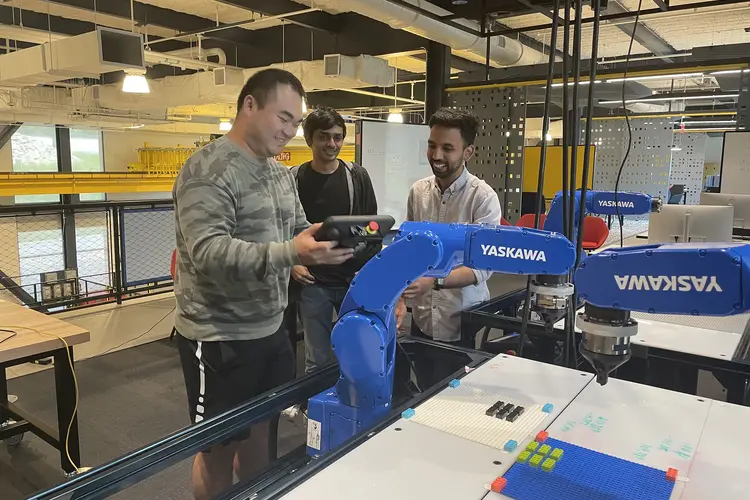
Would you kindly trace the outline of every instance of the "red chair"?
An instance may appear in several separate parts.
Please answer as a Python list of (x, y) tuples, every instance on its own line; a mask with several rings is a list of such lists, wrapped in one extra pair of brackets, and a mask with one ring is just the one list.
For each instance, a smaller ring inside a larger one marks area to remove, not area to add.
[(511, 226), (513, 225), (509, 222), (503, 217), (501, 217), (501, 225), (504, 226)]
[(606, 223), (602, 218), (591, 216), (586, 216), (583, 222), (583, 237), (582, 248), (585, 250), (595, 250), (601, 247), (607, 239), (609, 235), (609, 229)]
[[(535, 214), (531, 213), (522, 215), (516, 224), (517, 228), (518, 227), (534, 228)], [(546, 218), (546, 214), (541, 214), (539, 221), (539, 228), (543, 228)]]

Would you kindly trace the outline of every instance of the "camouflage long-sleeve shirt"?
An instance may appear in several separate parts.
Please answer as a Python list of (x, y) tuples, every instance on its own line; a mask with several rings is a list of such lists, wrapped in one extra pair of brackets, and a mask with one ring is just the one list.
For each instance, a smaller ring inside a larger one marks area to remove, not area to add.
[(173, 194), (175, 204), (177, 260), (175, 291), (177, 302), (175, 325), (180, 334), (194, 340), (208, 341), (257, 339), (273, 334), (280, 326), (287, 299), (290, 267), (300, 262), (292, 241), (296, 228), (308, 225), (298, 197), (293, 177), (287, 168), (270, 159), (255, 159), (223, 136), (197, 151), (186, 162), (175, 183)]

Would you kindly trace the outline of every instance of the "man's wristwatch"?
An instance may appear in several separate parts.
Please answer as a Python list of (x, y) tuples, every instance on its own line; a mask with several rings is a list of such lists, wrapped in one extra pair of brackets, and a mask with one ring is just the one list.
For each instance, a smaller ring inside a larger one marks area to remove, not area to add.
[(440, 290), (444, 288), (444, 278), (435, 278), (433, 284), (433, 289), (436, 290)]

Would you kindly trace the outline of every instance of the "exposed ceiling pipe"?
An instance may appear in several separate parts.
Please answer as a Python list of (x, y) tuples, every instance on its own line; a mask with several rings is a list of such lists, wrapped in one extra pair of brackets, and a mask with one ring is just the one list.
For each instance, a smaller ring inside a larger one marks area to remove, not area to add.
[(209, 57), (216, 57), (218, 66), (226, 66), (226, 54), (224, 50), (220, 48), (212, 48), (204, 49), (200, 47), (198, 48), (187, 48), (165, 52), (162, 54), (169, 55), (180, 56), (203, 61), (207, 61)]
[[(327, 11), (340, 12), (345, 9), (387, 24), (396, 29), (400, 29), (451, 47), (457, 54), (475, 61), (484, 62), (486, 51), (486, 39), (475, 35), (426, 16), (405, 6), (399, 5), (386, 0), (325, 0), (315, 0), (314, 5)], [(507, 66), (533, 65), (545, 58), (541, 53), (505, 36), (492, 37), (490, 44), (490, 60), (497, 65)], [(424, 0), (404, 0), (409, 4), (440, 16), (450, 15), (450, 12)], [(479, 31), (481, 27), (474, 21), (456, 21), (469, 28)]]

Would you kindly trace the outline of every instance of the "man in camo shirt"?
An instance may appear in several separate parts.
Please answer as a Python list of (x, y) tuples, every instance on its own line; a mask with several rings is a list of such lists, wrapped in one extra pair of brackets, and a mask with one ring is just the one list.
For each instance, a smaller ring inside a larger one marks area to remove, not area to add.
[[(236, 119), (230, 132), (194, 153), (181, 170), (173, 190), (176, 222), (177, 264), (175, 291), (177, 302), (175, 321), (192, 422), (197, 423), (219, 414), (293, 379), (295, 358), (281, 320), (286, 306), (290, 270), (293, 265), (340, 264), (351, 257), (352, 249), (335, 249), (333, 242), (318, 242), (313, 238), (320, 224), (309, 227), (290, 171), (272, 160), (295, 135), (302, 118), (304, 89), (294, 74), (273, 68), (255, 73), (239, 94)], [(193, 467), (193, 492), (196, 499), (212, 499), (232, 486), (234, 472), (241, 481), (251, 478), (269, 462), (269, 422), (265, 422), (196, 456)], [(295, 238), (295, 230), (302, 230)]]

